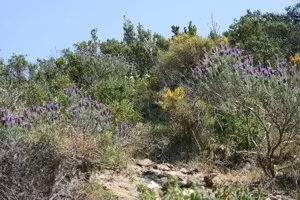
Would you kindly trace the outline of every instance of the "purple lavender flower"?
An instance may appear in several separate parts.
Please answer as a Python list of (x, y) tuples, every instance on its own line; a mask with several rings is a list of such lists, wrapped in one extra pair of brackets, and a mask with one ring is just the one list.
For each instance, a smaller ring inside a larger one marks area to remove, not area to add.
[(267, 69), (265, 68), (261, 68), (261, 72), (264, 76), (268, 77), (266, 76), (269, 76), (269, 73)]
[(242, 50), (238, 49), (236, 49), (235, 52), (237, 56), (241, 56), (242, 54)]
[(26, 118), (30, 118), (30, 113), (29, 109), (24, 109), (23, 114), (24, 117)]
[(93, 107), (94, 108), (97, 110), (100, 110), (101, 107), (99, 103), (98, 102), (94, 102)]
[(237, 64), (233, 64), (232, 67), (233, 71), (236, 71), (238, 66)]
[(219, 53), (221, 56), (225, 54), (227, 52), (225, 50), (221, 49), (220, 48)]
[(283, 72), (283, 71), (281, 66), (278, 66), (277, 70), (279, 73), (281, 77)]
[(59, 116), (58, 117), (58, 113), (54, 111), (51, 112), (51, 117), (52, 121), (57, 120)]
[(205, 74), (207, 70), (206, 65), (203, 65), (201, 68), (202, 74)]
[(32, 111), (36, 111), (37, 105), (33, 104), (32, 107)]
[(15, 114), (14, 119), (17, 124), (21, 124), (23, 118), (24, 117), (20, 115), (16, 115)]
[(31, 125), (29, 122), (23, 122), (23, 126), (24, 128), (28, 128), (32, 126)]
[(70, 88), (66, 88), (65, 87), (64, 92), (66, 95), (70, 95), (75, 92), (77, 91), (75, 90), (77, 90), (75, 85), (74, 82)]
[(56, 112), (58, 110), (59, 106), (59, 105), (56, 101), (53, 105), (53, 108)]
[(258, 78), (258, 76), (256, 70), (257, 69), (253, 69), (251, 73), (254, 78)]
[(193, 68), (193, 72), (196, 74), (198, 74), (199, 70), (199, 68), (200, 67), (196, 66)]
[(79, 106), (82, 107), (87, 107), (89, 104), (89, 100), (85, 99), (80, 99), (79, 102)]
[(53, 108), (53, 103), (48, 103), (46, 105), (46, 109), (49, 111), (55, 110)]

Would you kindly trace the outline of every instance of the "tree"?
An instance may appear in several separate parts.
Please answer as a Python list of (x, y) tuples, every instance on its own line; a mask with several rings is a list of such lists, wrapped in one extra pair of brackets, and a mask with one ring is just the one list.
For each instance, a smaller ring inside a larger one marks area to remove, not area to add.
[(92, 29), (90, 33), (91, 35), (91, 39), (86, 42), (87, 41), (82, 41), (75, 44), (74, 45), (75, 49), (76, 47), (76, 53), (80, 54), (91, 55), (95, 56), (100, 55), (101, 51), (100, 50), (100, 41), (98, 40), (97, 33), (97, 29)]
[(104, 42), (101, 42), (100, 47), (101, 51), (103, 54), (120, 55), (124, 53), (125, 47), (122, 43), (115, 39), (108, 39)]
[(248, 10), (246, 14), (232, 24), (229, 29), (229, 30), (223, 34), (228, 37), (231, 45), (237, 46), (243, 48), (246, 52), (254, 55), (254, 61), (260, 61), (264, 64), (268, 64), (270, 62), (275, 65), (276, 61), (276, 57), (278, 56), (286, 59), (300, 51), (300, 37), (299, 33), (300, 29), (299, 22), (299, 14), (300, 4), (296, 4), (296, 6), (286, 8), (287, 13), (282, 14), (272, 13), (261, 13), (260, 10), (252, 12)]
[(180, 31), (180, 27), (178, 26), (172, 25), (171, 28), (171, 30), (174, 35), (175, 36), (179, 35)]
[(157, 33), (156, 32), (153, 36), (156, 44), (158, 48), (162, 51), (167, 51), (169, 47), (170, 43), (170, 41), (165, 38), (161, 35)]
[(29, 63), (26, 59), (24, 55), (16, 55), (14, 53), (8, 61), (8, 65), (7, 63), (6, 68), (8, 72), (9, 77), (16, 79), (18, 82), (19, 83), (20, 83), (26, 80), (25, 76), (25, 72), (27, 68), (28, 70)]
[(290, 6), (286, 8), (286, 15), (289, 20), (294, 24), (298, 24), (299, 26), (300, 22), (300, 3), (298, 3), (294, 6)]
[(124, 29), (123, 37), (123, 41), (124, 41), (126, 45), (132, 45), (136, 40), (136, 34), (134, 28), (134, 26), (130, 20), (126, 19), (126, 16), (124, 16), (123, 31)]
[(183, 31), (191, 36), (193, 36), (197, 35), (197, 27), (191, 23), (193, 22), (191, 21), (189, 21), (188, 26), (188, 28), (184, 27), (184, 28), (185, 31)]

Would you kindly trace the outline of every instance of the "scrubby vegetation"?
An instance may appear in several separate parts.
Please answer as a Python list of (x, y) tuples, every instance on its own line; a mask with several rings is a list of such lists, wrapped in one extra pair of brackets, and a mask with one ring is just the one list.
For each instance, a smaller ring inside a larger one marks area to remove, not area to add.
[(132, 159), (141, 159), (148, 158), (157, 163), (168, 162), (174, 164), (195, 162), (207, 164), (221, 173), (242, 169), (248, 164), (262, 172), (259, 182), (255, 187), (244, 185), (220, 185), (211, 183), (212, 193), (206, 197), (199, 184), (195, 183), (184, 187), (173, 175), (166, 180), (159, 193), (142, 184), (137, 186), (140, 199), (154, 199), (158, 197), (165, 199), (263, 199), (268, 191), (284, 191), (292, 198), (300, 198), (300, 68), (300, 3), (287, 8), (284, 14), (254, 12), (248, 11), (246, 15), (235, 21), (223, 35), (219, 34), (217, 25), (213, 20), (211, 33), (206, 39), (197, 35), (197, 27), (191, 23), (181, 31), (179, 26), (172, 26), (173, 37), (167, 39), (160, 35), (147, 30), (140, 24), (135, 27), (130, 20), (124, 18), (124, 36), (122, 40), (110, 39), (106, 41), (99, 41), (96, 29), (91, 30), (91, 40), (79, 42), (71, 49), (62, 50), (60, 58), (39, 59), (34, 63), (29, 63), (24, 55), (13, 55), (6, 62), (0, 59), (0, 199), (116, 199), (113, 193), (90, 177), (109, 169), (119, 173), (123, 172)]

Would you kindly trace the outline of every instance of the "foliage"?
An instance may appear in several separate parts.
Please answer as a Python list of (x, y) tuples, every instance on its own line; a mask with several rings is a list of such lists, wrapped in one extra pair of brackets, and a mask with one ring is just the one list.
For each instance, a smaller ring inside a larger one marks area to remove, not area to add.
[(191, 35), (185, 33), (173, 36), (170, 42), (169, 51), (162, 53), (159, 60), (159, 64), (156, 68), (155, 72), (159, 78), (161, 83), (165, 85), (162, 86), (169, 86), (173, 87), (189, 79), (190, 77), (190, 72), (192, 68), (198, 64), (201, 60), (203, 56), (203, 51), (204, 47), (209, 53), (213, 45), (213, 40), (206, 38), (202, 38), (196, 35)]
[(40, 105), (44, 103), (47, 99), (47, 93), (46, 93), (44, 88), (39, 84), (35, 83), (28, 83), (30, 84), (26, 85), (24, 95), (24, 99), (27, 105), (38, 104)]
[(212, 189), (215, 194), (215, 198), (220, 199), (229, 199), (248, 200), (263, 199), (264, 197), (263, 189), (259, 188), (252, 190), (247, 187), (237, 185), (235, 186), (219, 186), (215, 185), (213, 189)]
[(214, 120), (212, 115), (210, 106), (201, 99), (197, 97), (194, 99), (188, 99), (191, 95), (187, 96), (183, 87), (179, 87), (172, 91), (168, 88), (163, 92), (161, 94), (161, 100), (157, 102), (162, 108), (164, 110), (169, 113), (171, 118), (182, 127), (182, 135), (194, 139), (194, 143), (196, 144), (199, 151), (201, 152), (202, 149), (207, 147), (208, 143), (208, 137), (204, 137), (206, 133), (207, 135), (208, 127), (212, 125)]
[(126, 99), (123, 99), (125, 100), (111, 102), (108, 106), (111, 111), (113, 120), (116, 120), (122, 123), (122, 124), (131, 123), (136, 123), (140, 121), (141, 119), (141, 113), (135, 107), (132, 102)]
[(194, 25), (193, 25), (192, 21), (189, 21), (188, 26), (189, 27), (185, 27), (183, 28), (184, 32), (182, 32), (180, 31), (180, 27), (175, 25), (173, 25), (171, 26), (171, 30), (175, 37), (176, 36), (177, 36), (184, 33), (185, 34), (187, 34), (191, 36), (196, 36), (197, 34), (197, 27)]
[[(247, 123), (248, 123), (242, 115), (235, 114), (223, 112), (219, 112), (216, 117), (215, 122), (215, 128), (217, 139), (217, 140), (223, 144), (228, 144), (232, 147), (235, 147), (235, 149), (249, 149), (253, 148), (253, 146), (251, 138), (249, 138), (248, 129)], [(253, 129), (253, 133), (252, 138), (255, 142), (260, 140), (259, 136), (258, 129), (254, 123), (251, 124), (251, 125)]]
[(53, 142), (50, 138), (42, 137), (35, 141), (30, 141), (16, 140), (1, 142), (1, 151), (0, 162), (1, 166), (0, 187), (1, 190), (0, 195), (1, 199), (39, 199), (51, 196), (52, 188), (55, 184), (55, 180), (59, 165), (60, 159), (57, 154), (53, 145)]
[[(220, 199), (231, 199), (246, 200), (263, 199), (265, 198), (263, 189), (259, 187), (255, 189), (238, 185), (223, 186), (219, 185), (214, 185), (214, 186), (210, 194), (205, 194), (197, 184), (191, 183), (189, 187), (185, 188), (186, 185), (178, 180), (176, 176), (169, 176), (167, 180), (164, 182), (160, 193), (161, 199), (168, 200), (174, 199), (193, 200), (197, 200)], [(155, 199), (156, 195), (154, 191), (142, 185), (138, 187), (139, 194), (140, 199)]]
[(121, 76), (118, 78), (110, 78), (104, 79), (97, 81), (93, 84), (91, 88), (92, 96), (96, 99), (106, 104), (110, 109), (112, 113), (114, 119), (118, 119), (122, 122), (131, 122), (135, 123), (141, 120), (142, 110), (145, 102), (144, 101), (148, 94), (149, 89), (148, 89), (151, 83), (151, 77), (137, 77), (132, 75), (130, 76)]
[(124, 47), (125, 46), (121, 44), (118, 40), (114, 39), (108, 39), (104, 42), (101, 42), (100, 45), (101, 52), (104, 54), (117, 55), (121, 55), (123, 54), (125, 49)]
[[(291, 167), (285, 168), (280, 166), (291, 160), (292, 169), (296, 169), (293, 161), (297, 161), (300, 124), (299, 68), (300, 62), (299, 11), (300, 3), (287, 8), (284, 14), (253, 12), (249, 11), (243, 16), (232, 24), (224, 36), (220, 36), (219, 25), (212, 16), (211, 31), (207, 39), (197, 35), (197, 28), (191, 21), (181, 31), (179, 26), (174, 25), (170, 28), (174, 36), (166, 38), (145, 28), (139, 23), (135, 26), (131, 21), (124, 17), (122, 40), (110, 39), (101, 42), (97, 35), (97, 28), (90, 31), (90, 40), (77, 42), (72, 49), (64, 49), (58, 58), (39, 59), (34, 63), (27, 62), (25, 55), (12, 55), (6, 63), (0, 58), (0, 166), (0, 199), (43, 199), (70, 198), (94, 199), (101, 198), (114, 199), (113, 195), (101, 186), (90, 180), (91, 174), (104, 168), (123, 168), (128, 160), (126, 152), (130, 152), (135, 157), (145, 157), (164, 162), (170, 154), (187, 158), (196, 153), (204, 153), (215, 145), (225, 144), (234, 150), (243, 150), (254, 151), (259, 165), (266, 175), (281, 180), (276, 170), (283, 169), (288, 174)], [(174, 177), (170, 177), (164, 184), (160, 194), (162, 199), (206, 199), (198, 186), (194, 184), (188, 189)], [(262, 199), (260, 191), (255, 191), (239, 186), (222, 186), (216, 185), (212, 192), (213, 198), (244, 199)], [(142, 199), (153, 199), (156, 194), (142, 185), (138, 187)], [(297, 184), (299, 174), (297, 170), (292, 180)]]
[[(258, 158), (262, 168), (267, 175), (275, 176), (276, 173), (274, 168), (273, 161), (275, 155), (281, 156), (282, 151), (288, 145), (283, 141), (289, 141), (299, 135), (298, 127), (300, 118), (299, 106), (300, 100), (298, 97), (298, 73), (295, 68), (278, 61), (277, 68), (270, 66), (266, 67), (254, 65), (252, 59), (248, 55), (241, 57), (240, 50), (225, 47), (220, 49), (215, 52), (215, 56), (210, 60), (202, 61), (210, 64), (204, 65), (203, 71), (195, 70), (197, 79), (195, 88), (202, 88), (197, 92), (217, 110), (227, 110), (227, 112), (240, 113), (245, 118), (249, 136), (253, 144), (258, 148), (259, 152)], [(264, 140), (258, 143), (254, 140), (256, 131), (264, 135)], [(255, 123), (259, 125), (257, 129), (250, 124)]]
[(149, 200), (156, 199), (156, 195), (155, 192), (145, 186), (141, 184), (137, 186), (137, 190), (139, 193), (139, 199), (145, 200)]
[(26, 60), (24, 55), (15, 55), (15, 54), (11, 56), (12, 57), (8, 60), (8, 64), (5, 67), (7, 68), (8, 76), (12, 78), (16, 79), (19, 84), (25, 80), (25, 70), (28, 69), (28, 65), (29, 65), (28, 61)]
[(0, 110), (7, 108), (11, 109), (12, 108), (16, 107), (19, 102), (20, 104), (21, 95), (22, 97), (23, 92), (20, 87), (18, 87), (16, 83), (12, 80), (7, 78), (2, 78), (0, 81)]
[(197, 65), (198, 62), (202, 59), (203, 53), (203, 48), (207, 49), (208, 52), (211, 49), (212, 45), (212, 41), (209, 39), (201, 38), (198, 36), (191, 36), (187, 34), (181, 34), (173, 37), (170, 43), (169, 51), (165, 53), (162, 57), (163, 67), (173, 70), (188, 69)]
[(127, 76), (131, 73), (135, 73), (134, 67), (126, 61), (123, 57), (110, 55), (94, 56), (87, 55), (74, 53), (70, 51), (66, 50), (64, 53), (64, 57), (66, 64), (66, 68), (68, 69), (68, 73), (70, 80), (79, 86), (89, 88), (95, 81), (112, 77)]
[(296, 33), (299, 31), (299, 26), (297, 26), (297, 16), (299, 4), (296, 4), (295, 7), (291, 7), (286, 8), (287, 13), (283, 14), (267, 13), (261, 13), (260, 11), (256, 11), (252, 12), (248, 10), (246, 15), (242, 16), (239, 20), (235, 20), (235, 22), (231, 25), (229, 30), (224, 34), (229, 37), (230, 44), (235, 45), (239, 45), (239, 47), (245, 49), (249, 53), (253, 54), (256, 63), (259, 61), (265, 64), (269, 62), (274, 64), (276, 61), (276, 55), (286, 59), (293, 55), (299, 51), (299, 34)]

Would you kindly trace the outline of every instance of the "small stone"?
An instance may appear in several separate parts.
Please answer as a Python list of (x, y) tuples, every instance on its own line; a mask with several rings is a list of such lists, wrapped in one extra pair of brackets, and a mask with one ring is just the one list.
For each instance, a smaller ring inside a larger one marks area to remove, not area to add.
[(149, 185), (148, 183), (147, 187), (150, 189), (154, 189), (162, 187), (157, 183), (153, 181), (151, 181)]
[(137, 165), (139, 166), (148, 167), (154, 164), (153, 163), (150, 159), (145, 159), (137, 161)]
[(163, 164), (156, 164), (154, 167), (154, 169), (156, 169), (164, 171), (170, 171), (170, 168), (167, 166)]
[(185, 168), (181, 168), (182, 169), (178, 170), (184, 174), (187, 174), (188, 172), (189, 171)]

